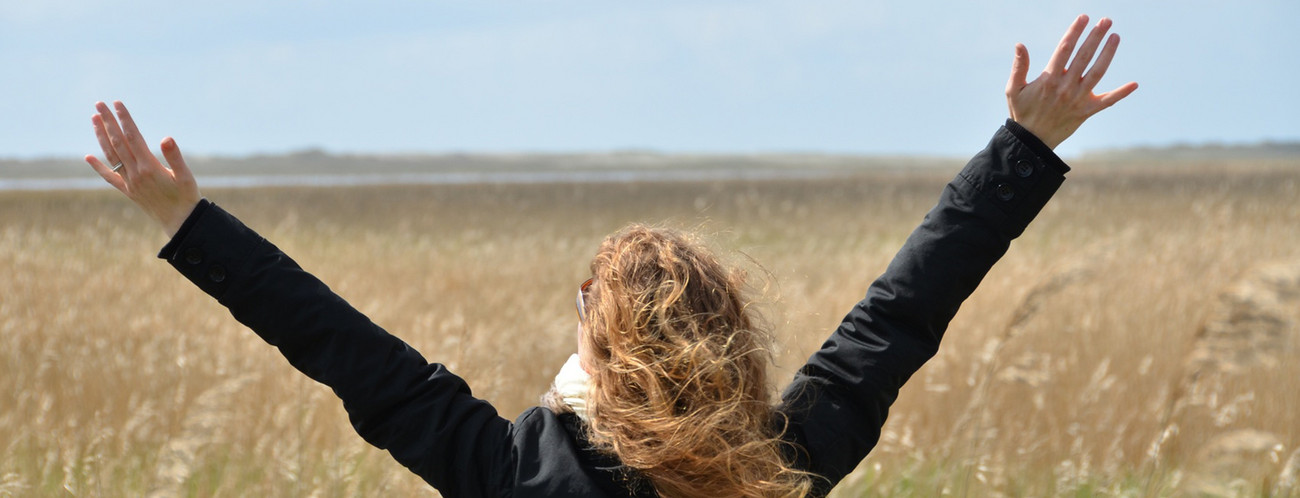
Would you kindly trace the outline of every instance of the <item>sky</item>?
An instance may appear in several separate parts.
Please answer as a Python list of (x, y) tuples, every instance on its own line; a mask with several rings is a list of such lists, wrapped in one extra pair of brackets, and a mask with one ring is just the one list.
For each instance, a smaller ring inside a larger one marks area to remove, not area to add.
[(1111, 18), (1123, 41), (1099, 91), (1137, 80), (1141, 88), (1128, 99), (1094, 117), (1057, 150), (1066, 156), (1094, 150), (1139, 146), (1300, 140), (1300, 1), (981, 1), (776, 0), (615, 2), (611, 1), (226, 0), (219, 2), (177, 2), (173, 0), (0, 0), (0, 152), (0, 158), (78, 157), (98, 150), (89, 121), (94, 101), (125, 100), (152, 146), (170, 134), (188, 154), (237, 156), (319, 149), (335, 153), (556, 152), (643, 150), (677, 153), (798, 153), (966, 156), (982, 147), (1007, 114), (1004, 92), (1016, 41), (1030, 48), (1031, 78), (1041, 70), (1066, 27), (1079, 13)]

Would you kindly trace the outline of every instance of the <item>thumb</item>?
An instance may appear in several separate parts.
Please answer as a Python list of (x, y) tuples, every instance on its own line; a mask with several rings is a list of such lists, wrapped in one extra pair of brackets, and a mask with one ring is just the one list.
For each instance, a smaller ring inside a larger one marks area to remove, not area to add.
[(161, 146), (162, 152), (176, 179), (181, 185), (192, 185), (195, 183), (193, 174), (187, 165), (173, 137), (168, 137), (162, 140)]
[(1006, 92), (1008, 97), (1018, 93), (1020, 89), (1027, 85), (1026, 79), (1029, 71), (1029, 54), (1027, 49), (1023, 44), (1017, 43), (1015, 47), (1015, 54), (1013, 62), (1011, 74), (1007, 85)]

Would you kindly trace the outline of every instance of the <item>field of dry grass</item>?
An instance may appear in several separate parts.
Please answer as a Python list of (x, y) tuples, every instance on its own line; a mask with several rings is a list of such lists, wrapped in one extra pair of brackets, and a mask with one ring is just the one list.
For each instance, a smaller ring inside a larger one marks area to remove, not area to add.
[[(879, 447), (839, 489), (840, 496), (1162, 496), (1209, 493), (1231, 496), (1287, 495), (1300, 465), (1300, 361), (1300, 165), (1291, 163), (1171, 165), (1128, 169), (1121, 164), (1078, 164), (1062, 190), (956, 317), (939, 356), (914, 377), (895, 406)], [(162, 232), (116, 192), (0, 192), (0, 496), (401, 496), (433, 494), (420, 480), (354, 435), (334, 395), (293, 371), (275, 352), (157, 258)], [(835, 180), (686, 183), (248, 189), (204, 192), (276, 243), (384, 327), (463, 376), (509, 418), (534, 403), (574, 346), (572, 295), (600, 238), (630, 221), (660, 222), (703, 232), (770, 283), (762, 300), (782, 339), (777, 366), (785, 380), (854, 304), (931, 204), (955, 168), (943, 173), (866, 172)]]

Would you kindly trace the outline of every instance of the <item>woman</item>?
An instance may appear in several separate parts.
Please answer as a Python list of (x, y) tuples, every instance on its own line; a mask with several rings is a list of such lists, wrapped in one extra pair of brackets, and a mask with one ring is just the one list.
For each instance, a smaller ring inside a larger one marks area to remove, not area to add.
[(202, 196), (174, 140), (164, 139), (161, 147), (170, 169), (153, 157), (125, 106), (116, 102), (116, 117), (102, 101), (92, 121), (106, 160), (85, 158), (101, 176), (160, 222), (172, 239), (159, 254), (310, 377), (334, 388), (358, 433), (449, 496), (821, 496), (852, 470), (876, 443), (889, 408), (903, 383), (932, 355), (957, 308), (1054, 193), (1068, 168), (1051, 151), (1092, 115), (1134, 92), (1135, 82), (1096, 96), (1092, 92), (1116, 52), (1118, 36), (1105, 37), (1111, 22), (1103, 18), (1079, 44), (1089, 19), (1081, 15), (1068, 29), (1043, 73), (1028, 83), (1028, 50), (1018, 44), (1006, 92), (1011, 118), (945, 189), (938, 203), (862, 300), (800, 371), (777, 402), (768, 398), (769, 335), (754, 323), (741, 290), (743, 279), (683, 234), (634, 226), (606, 238), (591, 264), (592, 278), (578, 289), (579, 353), (566, 364), (543, 403), (510, 422), (472, 394), (466, 384), (439, 364), (429, 364), (405, 343), (381, 330), (263, 238)]

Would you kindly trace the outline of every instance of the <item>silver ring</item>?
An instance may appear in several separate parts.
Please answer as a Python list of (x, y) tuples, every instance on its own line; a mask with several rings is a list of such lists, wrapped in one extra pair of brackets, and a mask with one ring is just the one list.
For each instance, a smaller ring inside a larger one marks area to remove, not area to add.
[(114, 173), (119, 172), (117, 171), (123, 167), (123, 163), (119, 161), (119, 162), (115, 163), (111, 168), (111, 171)]

